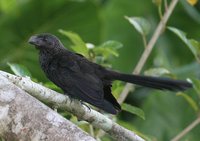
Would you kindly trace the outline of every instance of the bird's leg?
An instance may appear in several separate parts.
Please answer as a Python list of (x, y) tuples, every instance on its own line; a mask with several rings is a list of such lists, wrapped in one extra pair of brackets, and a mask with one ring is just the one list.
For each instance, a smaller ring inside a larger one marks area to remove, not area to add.
[(66, 93), (63, 94), (66, 95), (69, 97), (70, 104), (71, 104), (74, 98), (70, 95)]
[(91, 108), (86, 104), (82, 101), (80, 99), (80, 103), (84, 106), (88, 108), (91, 113)]

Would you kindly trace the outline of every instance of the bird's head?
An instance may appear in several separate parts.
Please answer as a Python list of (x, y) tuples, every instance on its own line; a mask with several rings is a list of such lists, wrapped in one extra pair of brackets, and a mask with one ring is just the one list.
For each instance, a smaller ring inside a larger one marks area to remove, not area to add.
[(39, 34), (31, 36), (28, 41), (30, 44), (35, 45), (36, 48), (40, 50), (53, 50), (58, 49), (63, 47), (62, 43), (61, 43), (57, 37), (49, 33), (41, 33), (43, 34)]

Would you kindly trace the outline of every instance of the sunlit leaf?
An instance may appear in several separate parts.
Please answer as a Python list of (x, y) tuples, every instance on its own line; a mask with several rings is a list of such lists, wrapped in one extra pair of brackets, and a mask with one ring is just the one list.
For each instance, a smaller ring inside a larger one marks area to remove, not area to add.
[(93, 48), (93, 52), (94, 50), (95, 54), (98, 54), (104, 57), (104, 59), (106, 59), (110, 56), (112, 55), (116, 57), (120, 56), (119, 55), (117, 50), (123, 46), (120, 42), (114, 41), (106, 41), (106, 42), (97, 47)]
[(197, 0), (187, 0), (188, 3), (193, 6), (199, 1)]
[(186, 33), (176, 28), (172, 27), (168, 27), (168, 29), (175, 33), (184, 43), (187, 43), (188, 39), (186, 37)]
[(145, 35), (149, 34), (151, 27), (150, 23), (145, 18), (137, 17), (129, 17), (125, 16), (125, 17), (135, 28), (141, 35)]
[(68, 37), (72, 42), (74, 45), (73, 44), (72, 49), (76, 52), (81, 54), (87, 57), (88, 57), (88, 49), (85, 42), (84, 42), (78, 34), (68, 31), (65, 31), (61, 29), (60, 28), (59, 32), (64, 35)]
[(109, 40), (111, 41), (107, 41), (105, 42), (101, 45), (99, 46), (102, 47), (107, 48), (111, 48), (117, 50), (115, 49), (119, 49), (123, 47), (122, 43), (121, 43), (117, 41)]
[(111, 55), (115, 56), (116, 57), (120, 56), (119, 55), (117, 51), (110, 48), (104, 48), (96, 47), (98, 48), (94, 48), (94, 52), (98, 54), (101, 54), (107, 58), (108, 57)]
[(21, 77), (27, 76), (31, 77), (31, 74), (28, 69), (24, 66), (20, 64), (11, 63), (7, 63), (12, 71), (13, 71), (13, 73), (19, 76), (23, 76)]
[(95, 45), (91, 43), (86, 43), (86, 47), (89, 49), (91, 49), (95, 47)]
[(152, 1), (156, 6), (160, 6), (162, 4), (162, 0), (152, 0)]
[(143, 119), (145, 119), (145, 115), (143, 110), (137, 107), (133, 106), (129, 104), (124, 103), (121, 105), (123, 110), (138, 116)]
[(16, 0), (10, 0), (8, 1), (4, 0), (0, 0), (0, 10), (1, 10), (6, 13), (15, 12), (13, 11), (17, 12), (15, 11), (17, 7), (17, 3), (18, 4)]
[(54, 82), (49, 81), (43, 84), (43, 85), (51, 89), (58, 91), (60, 91), (60, 88), (53, 83)]
[(192, 108), (193, 110), (197, 112), (199, 110), (198, 105), (190, 96), (184, 93), (180, 92), (176, 94), (178, 95), (176, 96), (182, 96), (189, 104)]
[(195, 57), (198, 62), (200, 62), (200, 42), (197, 41), (193, 39), (189, 39), (186, 37), (186, 33), (176, 28), (172, 27), (168, 27), (168, 29), (176, 34), (187, 46), (191, 51)]
[(160, 76), (168, 74), (170, 74), (170, 71), (165, 68), (151, 68), (153, 69), (149, 69), (144, 72), (145, 75), (152, 76)]
[(112, 84), (112, 94), (118, 97), (119, 97), (119, 96), (122, 91), (124, 87), (123, 83), (120, 81), (114, 81)]
[(200, 63), (200, 42), (197, 41), (193, 39), (189, 39), (188, 42), (189, 40), (189, 45), (190, 45), (192, 49), (193, 47), (194, 53), (192, 54), (194, 54), (196, 58)]

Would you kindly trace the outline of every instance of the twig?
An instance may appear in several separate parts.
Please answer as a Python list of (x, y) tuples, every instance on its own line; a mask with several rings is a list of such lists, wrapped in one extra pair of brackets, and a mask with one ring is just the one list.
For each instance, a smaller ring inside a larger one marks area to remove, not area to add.
[(168, 3), (167, 0), (164, 0), (165, 11), (167, 11), (168, 7)]
[[(144, 51), (137, 65), (132, 73), (135, 74), (139, 74), (141, 71), (144, 65), (152, 50), (161, 33), (162, 33), (168, 20), (176, 5), (179, 0), (172, 0), (169, 6), (169, 7), (165, 13), (163, 17), (157, 27), (152, 37)], [(126, 98), (128, 94), (131, 89), (132, 85), (128, 84), (126, 84), (125, 87), (122, 92), (119, 98), (118, 97), (118, 101), (121, 105)]]
[(158, 11), (160, 19), (164, 18), (163, 17), (162, 12), (162, 5), (161, 3), (158, 7)]
[(147, 47), (147, 43), (146, 36), (144, 35), (142, 35), (143, 42), (145, 49)]
[(178, 141), (179, 140), (185, 135), (189, 132), (195, 127), (199, 124), (200, 124), (200, 116), (189, 125), (181, 132), (170, 141)]

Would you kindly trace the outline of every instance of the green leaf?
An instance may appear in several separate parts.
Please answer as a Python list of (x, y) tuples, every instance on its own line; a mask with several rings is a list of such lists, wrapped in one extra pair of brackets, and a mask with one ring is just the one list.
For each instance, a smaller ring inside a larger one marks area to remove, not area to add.
[(118, 57), (119, 56), (118, 52), (110, 48), (104, 48), (98, 47), (93, 49), (96, 54), (99, 54), (106, 58), (107, 58), (111, 55), (116, 56), (114, 57)]
[(194, 88), (199, 97), (200, 97), (200, 80), (196, 79), (192, 78), (194, 79), (190, 79), (192, 82)]
[(85, 42), (84, 42), (78, 34), (68, 31), (65, 31), (61, 29), (60, 28), (59, 32), (64, 35), (68, 37), (72, 42), (74, 45), (73, 44), (72, 48), (74, 51), (83, 55), (86, 57), (88, 57), (88, 49)]
[(125, 17), (135, 28), (141, 35), (148, 35), (150, 31), (151, 27), (150, 23), (145, 18), (137, 17), (129, 17), (125, 16)]
[(13, 73), (19, 76), (23, 76), (21, 77), (27, 76), (31, 77), (31, 74), (28, 69), (24, 66), (19, 64), (11, 63), (7, 63), (12, 71), (13, 71)]
[(60, 88), (53, 83), (54, 82), (49, 81), (47, 83), (46, 81), (43, 85), (51, 89), (58, 91), (60, 91)]
[(196, 4), (197, 4), (198, 0), (187, 0), (188, 3), (193, 6)]
[(104, 59), (108, 59), (108, 57), (112, 55), (116, 57), (120, 56), (119, 55), (117, 51), (117, 50), (123, 46), (120, 42), (114, 41), (107, 41), (105, 42), (99, 46), (92, 49), (94, 50), (92, 51), (96, 52), (94, 53), (100, 55), (104, 57)]
[(116, 96), (116, 97), (120, 97), (119, 96), (122, 91), (124, 87), (123, 83), (120, 81), (114, 81), (112, 84), (112, 94)]
[(17, 7), (18, 2), (20, 3), (20, 1), (17, 2), (18, 1), (13, 0), (10, 0), (9, 2), (5, 0), (0, 0), (0, 10), (1, 10), (6, 13), (8, 13), (17, 12), (15, 10)]
[(176, 94), (178, 95), (176, 96), (182, 96), (189, 104), (192, 108), (193, 110), (197, 112), (199, 110), (198, 105), (191, 97), (184, 93), (180, 92)]
[(149, 69), (144, 72), (145, 75), (152, 76), (162, 76), (163, 75), (170, 74), (170, 71), (164, 68), (151, 68), (153, 69)]
[[(200, 23), (200, 15), (199, 8), (197, 8), (199, 3), (198, 1), (200, 0), (181, 0), (180, 2), (183, 6), (183, 7), (187, 13), (195, 22)], [(196, 4), (194, 6), (190, 6), (193, 4)], [(191, 4), (188, 4), (189, 3)]]
[(116, 50), (122, 48), (123, 47), (122, 43), (121, 43), (117, 41), (110, 40), (105, 42), (101, 45), (100, 46), (100, 47), (107, 48), (111, 48)]
[(145, 115), (143, 110), (137, 107), (133, 106), (129, 104), (124, 103), (121, 105), (123, 110), (136, 115), (143, 119), (144, 121), (145, 119)]
[(193, 39), (189, 39), (189, 45), (191, 46), (191, 50), (193, 50), (193, 53), (198, 61), (200, 62), (200, 42), (198, 42), (198, 41)]
[(162, 0), (152, 0), (153, 3), (157, 6), (161, 6), (162, 2)]
[(189, 39), (186, 37), (186, 33), (176, 28), (172, 27), (168, 27), (168, 29), (176, 34), (187, 46), (191, 51), (195, 57), (198, 62), (200, 62), (200, 42), (197, 41), (193, 39)]

